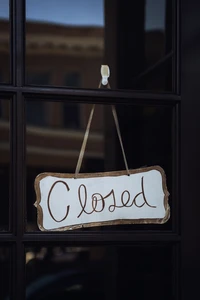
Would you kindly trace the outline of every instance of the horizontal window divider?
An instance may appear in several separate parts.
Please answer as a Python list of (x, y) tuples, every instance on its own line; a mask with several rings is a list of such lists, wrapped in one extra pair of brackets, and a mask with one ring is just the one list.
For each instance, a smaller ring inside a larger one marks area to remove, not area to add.
[(104, 232), (100, 233), (96, 232), (90, 233), (68, 233), (70, 234), (62, 233), (28, 233), (24, 235), (23, 240), (25, 242), (29, 242), (33, 243), (38, 242), (42, 243), (43, 242), (53, 242), (57, 243), (58, 242), (77, 243), (88, 242), (92, 244), (94, 242), (111, 242), (109, 243), (118, 242), (124, 242), (122, 243), (129, 242), (180, 242), (180, 235), (172, 233), (151, 233), (131, 232), (125, 233), (125, 231), (114, 233), (116, 232)]
[(16, 93), (16, 91), (1, 91), (0, 89), (0, 99), (7, 99), (11, 100), (11, 99)]
[(0, 246), (2, 246), (1, 244), (2, 242), (4, 246), (6, 246), (5, 243), (6, 242), (10, 243), (9, 242), (13, 243), (11, 242), (15, 242), (17, 241), (17, 237), (11, 233), (2, 233), (4, 232), (0, 233)]
[(118, 90), (100, 89), (92, 90), (72, 89), (49, 87), (36, 87), (32, 86), (16, 87), (6, 85), (2, 85), (0, 88), (0, 95), (6, 93), (11, 94), (19, 92), (23, 93), (24, 96), (30, 98), (41, 98), (41, 100), (47, 97), (49, 101), (57, 101), (66, 99), (69, 100), (84, 103), (94, 103), (109, 104), (114, 103), (118, 104), (122, 103), (127, 104), (139, 104), (145, 101), (149, 101), (149, 103), (156, 104), (160, 105), (162, 100), (162, 104), (166, 103), (167, 104), (180, 102), (181, 98), (179, 95), (163, 93), (149, 93), (145, 92), (125, 91)]

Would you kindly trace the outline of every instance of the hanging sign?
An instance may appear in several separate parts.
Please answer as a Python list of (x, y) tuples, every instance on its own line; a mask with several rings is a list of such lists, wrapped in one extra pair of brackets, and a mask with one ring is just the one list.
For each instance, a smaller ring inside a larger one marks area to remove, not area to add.
[(144, 168), (133, 170), (129, 170), (130, 175), (125, 171), (85, 174), (79, 174), (77, 178), (74, 178), (74, 174), (46, 173), (39, 174), (35, 180), (35, 187), (37, 199), (35, 203), (37, 210), (37, 219), (39, 229), (43, 231), (58, 231), (71, 230), (86, 227), (122, 224), (145, 223), (164, 223), (169, 219), (170, 213), (170, 209), (168, 203), (168, 198), (169, 194), (167, 190), (165, 172), (159, 165), (154, 167)]

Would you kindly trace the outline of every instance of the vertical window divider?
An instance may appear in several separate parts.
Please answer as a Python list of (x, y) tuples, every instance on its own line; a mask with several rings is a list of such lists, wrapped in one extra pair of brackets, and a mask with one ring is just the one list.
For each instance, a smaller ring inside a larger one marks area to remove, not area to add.
[(13, 29), (13, 40), (12, 44), (13, 48), (12, 50), (13, 56), (13, 63), (14, 79), (13, 81), (15, 86), (20, 87), (24, 86), (25, 63), (25, 0), (11, 0), (13, 1), (13, 5), (11, 5), (12, 11), (13, 21), (12, 19)]
[[(15, 170), (15, 177), (13, 181), (13, 184), (15, 188), (15, 196), (14, 198), (15, 202), (13, 206), (13, 216), (15, 213), (14, 221), (16, 237), (14, 266), (13, 270), (14, 290), (14, 297), (16, 300), (20, 299), (21, 300), (25, 299), (25, 257), (23, 240), (24, 230), (24, 223), (25, 181), (25, 147), (24, 138), (25, 134), (24, 101), (22, 90), (18, 89), (13, 100), (13, 123), (15, 128), (12, 134), (12, 143), (14, 147), (12, 151), (16, 151), (13, 162)], [(11, 24), (13, 32), (11, 36), (12, 40), (12, 57), (11, 59), (13, 64), (11, 68), (13, 72), (12, 76), (13, 86), (20, 88), (24, 86), (25, 54), (25, 0), (9, 0), (12, 1), (10, 9), (12, 18)]]
[(175, 43), (175, 64), (174, 62), (175, 67), (176, 81), (176, 86), (175, 93), (178, 95), (180, 95), (180, 87), (181, 89), (180, 83), (181, 85), (180, 78), (180, 69), (181, 71), (180, 65), (181, 61), (180, 46), (181, 41), (180, 32), (180, 24), (181, 20), (180, 17), (181, 5), (180, 0), (176, 0), (175, 3), (176, 4), (175, 11), (175, 18), (176, 22), (174, 28), (175, 26), (175, 37), (174, 35)]
[(180, 133), (179, 135), (180, 128), (179, 124), (180, 120), (180, 115), (179, 117), (180, 111), (180, 105), (181, 104), (177, 103), (173, 106), (172, 123), (172, 194), (172, 199), (175, 199), (172, 203), (172, 216), (171, 214), (173, 231), (177, 234), (181, 233), (180, 232), (179, 219), (179, 212), (180, 214), (179, 208), (180, 204), (179, 197), (179, 178), (180, 174), (179, 165), (179, 157), (180, 153), (179, 144), (179, 139)]
[(10, 30), (10, 74), (11, 84), (14, 85), (15, 85), (15, 51), (15, 21), (14, 23), (15, 9), (14, 0), (9, 0), (9, 6)]
[(16, 111), (16, 155), (17, 159), (16, 164), (16, 177), (15, 181), (16, 187), (16, 199), (14, 208), (16, 216), (16, 265), (16, 282), (15, 280), (16, 288), (16, 299), (21, 299), (21, 300), (25, 299), (25, 258), (23, 238), (24, 234), (24, 227), (25, 219), (24, 221), (25, 211), (25, 185), (26, 181), (25, 166), (25, 101), (22, 92), (18, 91), (16, 97), (14, 106)]
[(16, 194), (16, 190), (17, 186), (16, 185), (17, 171), (16, 167), (17, 157), (16, 153), (17, 139), (17, 132), (16, 128), (17, 128), (16, 107), (16, 95), (13, 95), (10, 101), (10, 121), (9, 119), (10, 127), (10, 136), (9, 140), (10, 154), (10, 163), (9, 194), (9, 199), (10, 203), (9, 208), (9, 229), (12, 233), (12, 234), (16, 235), (16, 216), (15, 212)]

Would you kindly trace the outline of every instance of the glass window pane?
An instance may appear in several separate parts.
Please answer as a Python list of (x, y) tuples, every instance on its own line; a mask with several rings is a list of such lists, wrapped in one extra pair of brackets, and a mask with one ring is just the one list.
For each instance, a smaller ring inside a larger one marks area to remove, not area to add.
[(163, 0), (159, 1), (151, 0), (146, 0), (145, 17), (145, 53), (146, 69), (143, 73), (139, 75), (142, 85), (147, 89), (152, 90), (163, 91), (172, 91), (172, 59), (173, 55), (172, 42), (172, 36), (173, 8), (171, 0)]
[[(48, 0), (39, 1), (26, 0), (26, 70), (26, 81), (28, 84), (41, 85), (47, 85), (88, 88), (97, 88), (100, 80), (100, 67), (103, 62), (104, 48), (104, 0), (89, 0), (85, 1), (77, 0), (72, 1), (68, 0), (52, 0), (50, 4)], [(48, 74), (48, 80), (45, 80), (44, 75)]]
[(53, 247), (40, 247), (34, 248), (27, 248), (26, 253), (26, 277), (27, 281), (26, 294), (26, 299), (29, 300), (37, 299), (44, 300), (48, 299), (49, 300), (57, 298), (60, 299), (106, 299), (106, 280), (108, 279), (108, 275), (104, 274), (104, 268), (106, 268), (106, 249), (102, 247), (98, 248), (74, 247), (59, 246)]
[[(26, 0), (27, 35), (26, 40), (26, 75), (28, 84), (63, 86), (78, 88), (97, 88), (100, 80), (100, 66), (107, 63), (111, 69), (110, 84), (113, 89), (123, 89), (173, 92), (174, 87), (172, 81), (176, 76), (172, 73), (175, 57), (173, 41), (173, 36), (175, 20), (173, 12), (175, 3), (171, 0), (139, 0), (135, 1), (123, 0), (116, 1), (112, 0), (88, 0), (82, 1), (78, 0), (72, 1), (54, 0), (49, 7), (48, 1), (36, 1)], [(35, 80), (29, 74), (40, 74), (49, 73), (49, 80), (45, 82)]]
[[(110, 80), (112, 88), (123, 89), (158, 91), (172, 92), (174, 88), (172, 82), (175, 76), (172, 72), (175, 59), (173, 40), (173, 29), (174, 20), (172, 0), (139, 0), (134, 2), (127, 0), (114, 1), (102, 0), (70, 1), (54, 0), (49, 8), (47, 1), (35, 1), (27, 0), (27, 40), (26, 48), (27, 84), (55, 85), (82, 88), (97, 88), (100, 78), (100, 65), (107, 63), (111, 68), (111, 75)], [(39, 82), (28, 74), (39, 74), (49, 73), (49, 81)], [(104, 23), (104, 10), (106, 19)]]
[(9, 294), (10, 296), (10, 249), (5, 247), (2, 247), (0, 244), (0, 299), (4, 300), (8, 300), (10, 299)]
[(9, 0), (1, 0), (0, 3), (0, 83), (6, 83), (10, 82), (10, 36), (9, 29), (10, 31), (9, 12)]
[(10, 140), (9, 136), (10, 134), (9, 111), (10, 102), (7, 100), (1, 100), (0, 98), (0, 182), (1, 196), (0, 203), (1, 207), (0, 212), (0, 231), (8, 230), (9, 226), (9, 187), (10, 161)]
[[(30, 104), (35, 103), (37, 110), (33, 114), (34, 124), (29, 124), (27, 120), (26, 134), (27, 148), (26, 147), (27, 159), (27, 227), (27, 231), (38, 231), (37, 222), (37, 210), (33, 205), (36, 200), (36, 196), (34, 188), (34, 181), (36, 176), (40, 173), (44, 172), (67, 173), (74, 173), (75, 171), (78, 158), (91, 107), (91, 105), (74, 103), (39, 101), (35, 100), (27, 100), (27, 114), (29, 114), (28, 108)], [(170, 193), (169, 203), (170, 207), (173, 202), (171, 198), (174, 186), (172, 180), (172, 131), (172, 107), (162, 107), (119, 105), (117, 109), (122, 138), (128, 163), (130, 169), (134, 169), (159, 165), (165, 170), (167, 178), (167, 186)], [(115, 171), (125, 170), (124, 162), (110, 106), (96, 105), (96, 109), (94, 115), (87, 145), (80, 173)], [(172, 230), (172, 217), (164, 224), (116, 225), (82, 229), (79, 230), (119, 230), (123, 229), (130, 230)], [(175, 212), (171, 209), (171, 216)], [(73, 231), (67, 231), (69, 235)]]
[(120, 286), (119, 290), (118, 299), (148, 299), (152, 299), (157, 300), (161, 299), (167, 300), (174, 299), (173, 290), (174, 289), (173, 282), (173, 267), (172, 246), (148, 246), (128, 247), (121, 247), (118, 253), (119, 258), (119, 262), (117, 286)]
[(173, 0), (146, 0), (130, 1), (126, 0), (120, 2), (119, 20), (120, 24), (119, 32), (118, 57), (117, 69), (118, 75), (118, 81), (115, 85), (120, 89), (129, 89), (172, 92), (172, 80), (174, 75), (172, 75), (173, 60), (175, 56), (172, 43), (173, 39), (173, 26), (174, 22), (173, 13)]
[(36, 247), (31, 247), (26, 249), (26, 300), (38, 299), (42, 300), (61, 299), (134, 299), (160, 299), (169, 300), (173, 298), (173, 281), (172, 246), (152, 246), (148, 245), (144, 246), (118, 247), (80, 247), (67, 247), (64, 245), (58, 245), (51, 247), (40, 246)]

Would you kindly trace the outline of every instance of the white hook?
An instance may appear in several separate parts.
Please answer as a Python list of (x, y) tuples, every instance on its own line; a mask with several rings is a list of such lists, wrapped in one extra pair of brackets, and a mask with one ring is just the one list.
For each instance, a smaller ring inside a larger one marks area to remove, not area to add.
[(110, 70), (108, 65), (101, 65), (101, 69), (102, 83), (103, 85), (107, 85), (108, 83), (108, 78), (110, 75)]

